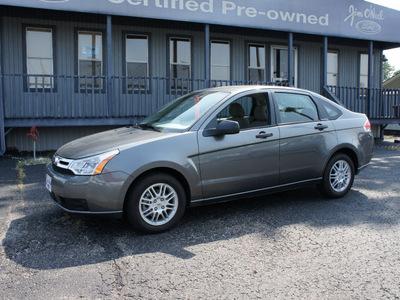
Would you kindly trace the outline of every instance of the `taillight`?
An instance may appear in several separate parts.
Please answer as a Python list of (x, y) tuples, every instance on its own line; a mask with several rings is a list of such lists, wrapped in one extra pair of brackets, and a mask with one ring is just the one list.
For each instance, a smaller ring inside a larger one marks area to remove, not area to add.
[(371, 124), (369, 120), (367, 119), (364, 125), (364, 130), (367, 132), (371, 132)]

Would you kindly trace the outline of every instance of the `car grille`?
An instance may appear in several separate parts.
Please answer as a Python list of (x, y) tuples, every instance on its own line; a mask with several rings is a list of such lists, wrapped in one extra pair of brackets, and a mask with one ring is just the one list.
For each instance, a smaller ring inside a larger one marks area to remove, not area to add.
[(74, 174), (71, 170), (65, 169), (58, 167), (53, 164), (53, 167), (54, 171), (60, 174), (70, 175), (74, 175)]
[(71, 164), (73, 160), (64, 158), (60, 156), (56, 155), (55, 154), (52, 158), (52, 162), (53, 168), (56, 172), (63, 174), (70, 175), (74, 175), (74, 173), (69, 169), (69, 165)]

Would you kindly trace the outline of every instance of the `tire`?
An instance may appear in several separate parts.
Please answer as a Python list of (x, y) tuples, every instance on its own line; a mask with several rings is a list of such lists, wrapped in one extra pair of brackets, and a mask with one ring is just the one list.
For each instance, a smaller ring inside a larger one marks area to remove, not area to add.
[(353, 184), (355, 174), (354, 165), (351, 159), (345, 154), (335, 154), (328, 163), (324, 172), (322, 182), (318, 186), (320, 192), (329, 198), (338, 198), (342, 197), (348, 193), (351, 188)]
[(129, 223), (137, 230), (146, 233), (158, 233), (166, 231), (175, 226), (182, 217), (184, 213), (186, 204), (186, 198), (184, 189), (177, 179), (167, 174), (161, 173), (156, 173), (147, 176), (142, 179), (130, 190), (125, 211), (125, 215)]

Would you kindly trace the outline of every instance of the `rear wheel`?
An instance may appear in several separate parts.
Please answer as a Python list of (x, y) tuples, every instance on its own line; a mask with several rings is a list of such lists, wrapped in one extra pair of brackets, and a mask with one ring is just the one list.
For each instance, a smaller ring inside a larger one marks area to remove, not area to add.
[(343, 196), (348, 193), (352, 186), (354, 179), (354, 165), (351, 159), (345, 154), (337, 154), (331, 158), (324, 172), (323, 179), (321, 183), (318, 187), (321, 192), (325, 195), (330, 198), (338, 198)]
[(167, 174), (161, 173), (156, 173), (148, 176), (139, 181), (131, 190), (127, 202), (125, 214), (129, 222), (138, 230), (147, 233), (159, 233), (171, 229), (180, 220), (184, 213), (186, 200), (184, 189), (181, 184), (173, 177)]

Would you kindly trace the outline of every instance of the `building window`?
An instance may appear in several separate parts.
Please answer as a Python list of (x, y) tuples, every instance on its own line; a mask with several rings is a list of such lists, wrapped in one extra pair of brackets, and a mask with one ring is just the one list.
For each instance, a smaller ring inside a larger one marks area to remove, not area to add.
[(211, 41), (211, 80), (222, 81), (226, 81), (230, 80), (230, 43), (226, 41)]
[(265, 81), (265, 45), (249, 44), (248, 47), (248, 80), (251, 81)]
[(171, 80), (171, 89), (177, 89), (188, 88), (188, 81), (191, 77), (191, 42), (189, 38), (170, 38), (170, 78), (174, 79), (176, 80)]
[(330, 86), (337, 86), (338, 84), (338, 52), (336, 51), (328, 51), (327, 56), (327, 85)]
[(139, 35), (125, 34), (126, 72), (126, 76), (135, 78), (128, 78), (128, 90), (136, 89), (143, 89), (148, 88), (148, 78), (149, 74), (148, 51), (148, 37), (144, 35)]
[(368, 86), (368, 65), (369, 55), (367, 54), (362, 54), (364, 53), (360, 54), (360, 70), (359, 87), (362, 88), (367, 88)]
[(44, 28), (26, 27), (26, 65), (27, 74), (33, 76), (28, 76), (28, 84), (29, 88), (50, 88), (54, 87), (54, 81), (53, 77), (54, 73), (53, 52), (53, 30), (50, 28)]
[[(289, 84), (288, 71), (289, 71), (288, 54), (288, 47), (284, 46), (272, 46), (271, 57), (272, 62), (271, 67), (271, 74), (272, 82), (285, 84)], [(293, 48), (293, 61), (294, 67), (293, 65), (292, 83), (295, 86), (297, 86), (297, 48)]]
[(102, 32), (78, 31), (78, 74), (80, 77), (80, 88), (85, 90), (90, 89), (98, 89), (102, 88), (102, 81), (101, 77), (103, 73), (103, 51)]

